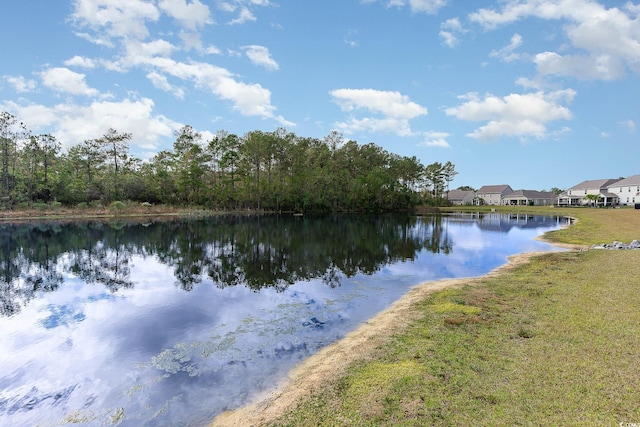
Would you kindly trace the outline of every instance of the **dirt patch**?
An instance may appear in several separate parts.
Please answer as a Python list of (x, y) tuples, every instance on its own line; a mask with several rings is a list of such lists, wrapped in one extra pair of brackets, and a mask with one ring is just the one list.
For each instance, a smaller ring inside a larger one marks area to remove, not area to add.
[(390, 307), (366, 322), (337, 342), (324, 348), (290, 371), (286, 379), (275, 389), (265, 394), (257, 396), (249, 405), (222, 414), (213, 421), (212, 426), (218, 427), (235, 426), (252, 426), (268, 424), (296, 406), (298, 402), (315, 390), (337, 378), (355, 361), (365, 360), (373, 349), (385, 343), (393, 333), (401, 330), (421, 314), (413, 307), (432, 293), (446, 288), (479, 283), (486, 278), (501, 274), (527, 262), (532, 257), (543, 252), (533, 252), (511, 256), (508, 263), (483, 276), (475, 278), (457, 278), (424, 283), (416, 286)]

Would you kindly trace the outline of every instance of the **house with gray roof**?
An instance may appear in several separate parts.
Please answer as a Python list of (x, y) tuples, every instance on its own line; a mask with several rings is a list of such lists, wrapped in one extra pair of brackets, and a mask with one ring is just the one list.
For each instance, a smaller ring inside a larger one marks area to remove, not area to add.
[(476, 195), (474, 191), (468, 190), (451, 190), (447, 192), (447, 200), (453, 205), (471, 205), (475, 203), (475, 199)]
[(503, 197), (508, 194), (513, 193), (513, 189), (508, 185), (488, 185), (480, 188), (476, 193), (478, 204), (493, 205), (501, 205)]
[[(603, 206), (610, 206), (617, 205), (619, 201), (619, 195), (609, 191), (609, 186), (616, 184), (621, 179), (600, 179), (598, 180), (590, 180), (584, 181), (568, 189), (564, 192), (557, 196), (557, 204), (560, 206), (585, 206), (593, 204)], [(597, 201), (592, 199), (597, 197)]]
[(608, 191), (616, 195), (618, 198), (620, 205), (635, 205), (636, 203), (640, 203), (640, 175), (634, 175), (618, 181), (608, 186)]
[(546, 206), (553, 205), (556, 201), (556, 195), (551, 192), (542, 192), (534, 190), (518, 190), (506, 195), (502, 197), (502, 204), (516, 206), (520, 205), (525, 206)]

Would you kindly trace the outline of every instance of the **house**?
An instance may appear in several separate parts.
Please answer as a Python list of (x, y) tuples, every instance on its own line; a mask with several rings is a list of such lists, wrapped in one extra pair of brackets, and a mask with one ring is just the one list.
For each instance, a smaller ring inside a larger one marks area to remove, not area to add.
[(518, 190), (506, 195), (502, 197), (502, 204), (507, 205), (541, 206), (545, 206), (554, 205), (557, 196), (551, 192), (542, 192), (534, 190)]
[(593, 204), (608, 206), (617, 205), (619, 200), (618, 195), (609, 191), (609, 186), (620, 181), (619, 179), (600, 179), (598, 180), (592, 180), (584, 181), (568, 189), (557, 197), (557, 204), (560, 206), (581, 206)]
[(450, 190), (447, 194), (447, 200), (453, 205), (470, 205), (474, 204), (475, 199), (476, 195), (474, 191), (468, 190)]
[(508, 185), (490, 185), (488, 186), (483, 186), (476, 192), (478, 204), (495, 205), (501, 205), (503, 196), (507, 194), (513, 193), (513, 189)]
[(633, 205), (640, 202), (640, 175), (634, 175), (618, 181), (608, 186), (608, 192), (615, 194), (618, 199), (620, 205)]

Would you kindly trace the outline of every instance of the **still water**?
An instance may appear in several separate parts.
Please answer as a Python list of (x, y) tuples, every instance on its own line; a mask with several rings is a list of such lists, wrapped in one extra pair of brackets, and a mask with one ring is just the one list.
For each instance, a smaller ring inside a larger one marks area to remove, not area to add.
[(555, 217), (491, 215), (422, 216), (405, 215), (297, 217), (269, 216), (224, 216), (201, 219), (0, 225), (0, 426), (66, 425), (203, 425), (222, 412), (247, 403), (253, 394), (275, 387), (289, 369), (324, 346), (339, 339), (421, 282), (445, 278), (479, 276), (505, 263), (510, 254), (558, 249), (534, 239), (543, 233), (567, 225), (567, 220)]

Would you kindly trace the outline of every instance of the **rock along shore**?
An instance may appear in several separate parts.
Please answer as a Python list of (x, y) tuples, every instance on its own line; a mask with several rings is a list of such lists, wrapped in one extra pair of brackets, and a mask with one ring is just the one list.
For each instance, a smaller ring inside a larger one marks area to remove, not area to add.
[(610, 244), (601, 244), (593, 245), (591, 249), (600, 249), (617, 250), (636, 249), (640, 249), (640, 242), (637, 240), (633, 240), (630, 244), (625, 244), (621, 242), (615, 241)]

